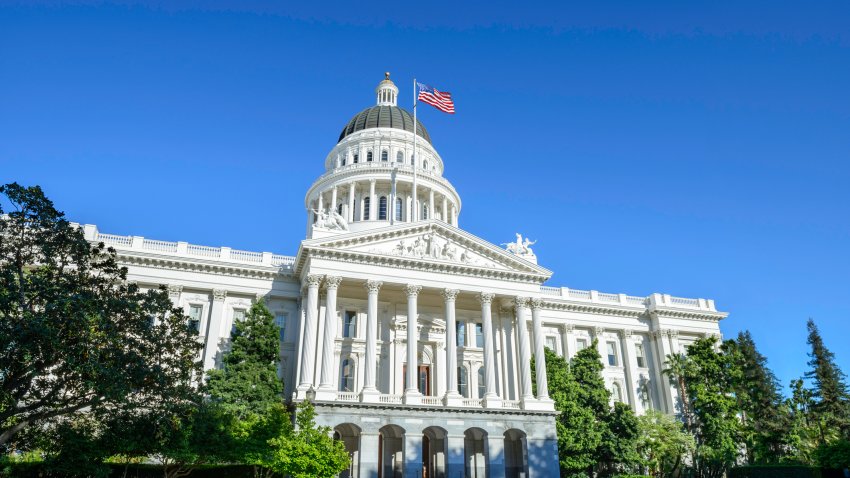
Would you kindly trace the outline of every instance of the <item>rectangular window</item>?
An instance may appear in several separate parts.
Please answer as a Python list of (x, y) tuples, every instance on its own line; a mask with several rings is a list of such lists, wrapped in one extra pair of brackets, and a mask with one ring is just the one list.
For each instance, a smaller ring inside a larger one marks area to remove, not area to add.
[(609, 366), (616, 366), (619, 364), (617, 363), (616, 344), (613, 342), (606, 342), (607, 350), (607, 357)]
[(462, 347), (466, 346), (466, 330), (465, 323), (461, 321), (456, 323), (457, 335), (457, 346)]
[(555, 352), (556, 352), (556, 338), (552, 336), (547, 336), (545, 339), (545, 347), (549, 349), (550, 351)]
[(475, 323), (475, 333), (476, 347), (483, 348), (484, 346), (483, 325), (479, 323)]
[(357, 315), (355, 311), (346, 311), (344, 316), (343, 333), (343, 338), (351, 338), (355, 337), (356, 333), (356, 323)]
[(646, 361), (644, 353), (643, 344), (636, 344), (635, 347), (637, 366), (642, 368), (646, 368)]
[(485, 371), (483, 366), (479, 367), (477, 375), (478, 382), (477, 387), (478, 394), (478, 398), (484, 398), (486, 390), (486, 386)]
[(467, 369), (464, 367), (457, 367), (458, 387), (458, 393), (464, 397), (468, 397), (468, 384)]
[(279, 329), (279, 333), (280, 341), (283, 342), (285, 341), (285, 334), (287, 318), (287, 315), (283, 313), (278, 313), (275, 317), (275, 322)]
[(199, 305), (190, 305), (189, 310), (189, 316), (188, 325), (189, 329), (195, 333), (199, 333), (200, 329), (200, 325), (203, 308), (203, 306)]
[(580, 338), (576, 340), (577, 347), (577, 351), (580, 351), (585, 349), (588, 345), (587, 340), (583, 338)]
[(235, 309), (233, 313), (233, 317), (231, 331), (231, 335), (235, 333), (236, 329), (236, 324), (239, 322), (244, 321), (245, 317), (245, 310), (241, 309)]

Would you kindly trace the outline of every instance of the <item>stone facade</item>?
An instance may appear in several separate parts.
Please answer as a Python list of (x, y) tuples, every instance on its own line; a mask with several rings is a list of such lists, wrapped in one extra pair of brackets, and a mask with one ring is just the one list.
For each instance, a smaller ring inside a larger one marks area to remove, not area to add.
[[(305, 201), (308, 211), (306, 239), (299, 245), (295, 257), (100, 233), (94, 225), (82, 225), (87, 239), (115, 247), (131, 281), (148, 288), (166, 286), (173, 301), (185, 310), (205, 346), (202, 357), (206, 368), (217, 367), (227, 347), (232, 326), (256, 300), (265, 300), (281, 330), (281, 374), (289, 401), (314, 400), (320, 424), (330, 426), (352, 454), (352, 467), (343, 477), (558, 477), (554, 404), (548, 396), (543, 352), (547, 346), (568, 359), (596, 339), (613, 399), (627, 403), (639, 414), (649, 407), (676, 414), (678, 394), (662, 374), (664, 358), (700, 337), (719, 335), (719, 321), (726, 316), (710, 300), (676, 298), (661, 293), (643, 297), (543, 286), (552, 273), (538, 264), (529, 241), (520, 237), (499, 247), (458, 228), (461, 198), (442, 174), (445, 166), (423, 132), (414, 141), (412, 124), (395, 109), (398, 90), (388, 77), (375, 89), (379, 104), (351, 121), (325, 161), (326, 172), (309, 188)], [(539, 364), (536, 376), (530, 374), (531, 357)], [(359, 118), (378, 127), (356, 127)]]

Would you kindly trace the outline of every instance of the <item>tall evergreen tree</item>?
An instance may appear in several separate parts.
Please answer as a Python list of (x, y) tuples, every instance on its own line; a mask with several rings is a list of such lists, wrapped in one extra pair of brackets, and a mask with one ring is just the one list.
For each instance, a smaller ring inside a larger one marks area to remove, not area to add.
[(789, 449), (789, 431), (791, 427), (791, 416), (782, 396), (777, 378), (767, 365), (767, 359), (758, 351), (749, 331), (740, 332), (735, 341), (728, 342), (729, 351), (736, 365), (741, 370), (740, 379), (733, 382), (733, 387), (740, 411), (742, 434), (746, 448), (747, 460), (749, 464), (762, 463), (776, 463), (782, 460)]
[(277, 374), (277, 366), (280, 354), (279, 332), (272, 315), (263, 301), (257, 301), (250, 309), (243, 320), (235, 323), (231, 338), (231, 349), (223, 355), (223, 368), (209, 371), (206, 389), (212, 401), (221, 404), (242, 420), (253, 414), (263, 414), (273, 405), (282, 402), (283, 385)]
[(827, 443), (841, 434), (846, 437), (850, 436), (850, 395), (845, 381), (846, 377), (834, 360), (834, 355), (825, 345), (817, 327), (813, 320), (809, 319), (807, 323), (808, 333), (808, 343), (811, 347), (809, 364), (810, 370), (805, 373), (805, 378), (812, 381), (812, 395), (815, 401), (813, 411), (816, 420), (820, 429), (820, 443)]

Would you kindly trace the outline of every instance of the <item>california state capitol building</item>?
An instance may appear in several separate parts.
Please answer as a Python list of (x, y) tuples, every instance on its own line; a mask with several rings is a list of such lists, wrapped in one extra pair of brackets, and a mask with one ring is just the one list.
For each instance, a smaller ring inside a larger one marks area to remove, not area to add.
[[(174, 304), (184, 309), (204, 346), (202, 358), (206, 370), (220, 366), (235, 321), (242, 320), (254, 301), (265, 301), (280, 328), (281, 352), (279, 368), (287, 400), (298, 402), (308, 399), (315, 403), (318, 424), (329, 426), (351, 454), (351, 468), (340, 476), (351, 478), (559, 477), (554, 403), (547, 394), (545, 347), (568, 359), (596, 339), (612, 401), (627, 403), (638, 415), (650, 408), (676, 414), (678, 393), (663, 373), (665, 355), (678, 353), (699, 337), (720, 336), (719, 321), (728, 315), (716, 309), (713, 300), (674, 297), (658, 292), (647, 297), (547, 285), (552, 272), (538, 263), (533, 242), (519, 234), (498, 246), (461, 229), (462, 198), (444, 174), (447, 165), (434, 147), (426, 127), (417, 122), (415, 155), (413, 114), (397, 106), (398, 90), (387, 74), (374, 91), (378, 102), (351, 117), (323, 162), (323, 172), (306, 191), (305, 239), (299, 244), (280, 244), (289, 255), (109, 234), (92, 225), (81, 225), (88, 240), (114, 247), (131, 280), (145, 288), (167, 287)], [(531, 371), (532, 357), (537, 365), (535, 376)]]

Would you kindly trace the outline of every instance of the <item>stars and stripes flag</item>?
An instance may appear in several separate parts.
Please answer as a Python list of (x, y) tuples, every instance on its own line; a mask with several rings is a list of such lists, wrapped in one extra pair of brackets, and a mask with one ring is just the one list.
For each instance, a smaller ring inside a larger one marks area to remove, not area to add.
[(455, 113), (454, 105), (450, 92), (442, 92), (425, 84), (417, 82), (418, 90), (418, 100), (435, 107), (441, 111), (451, 114)]

